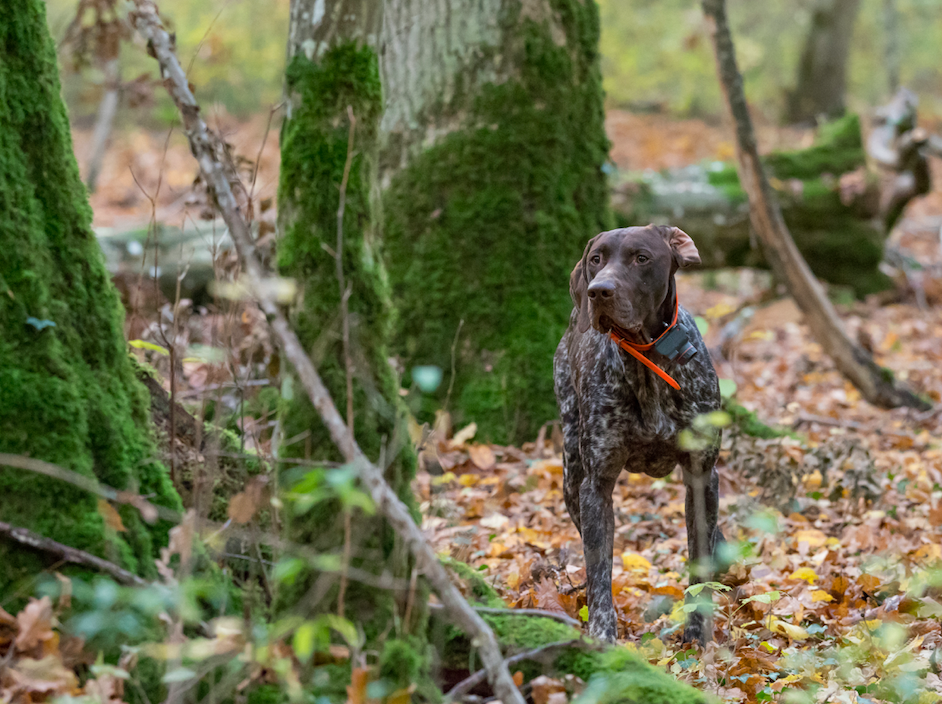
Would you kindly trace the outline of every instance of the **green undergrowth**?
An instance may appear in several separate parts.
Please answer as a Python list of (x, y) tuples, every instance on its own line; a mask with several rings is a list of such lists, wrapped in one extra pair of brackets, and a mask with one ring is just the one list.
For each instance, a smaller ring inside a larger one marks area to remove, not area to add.
[[(511, 614), (480, 614), (494, 632), (506, 656), (569, 640), (578, 641), (571, 647), (560, 650), (549, 666), (535, 661), (525, 661), (514, 667), (522, 672), (526, 682), (542, 674), (557, 676), (573, 674), (588, 682), (589, 687), (585, 694), (590, 701), (631, 702), (638, 704), (697, 704), (710, 701), (708, 697), (694, 688), (678, 682), (668, 674), (650, 665), (635, 653), (619, 646), (605, 647), (582, 639), (578, 628), (547, 618)], [(441, 637), (442, 667), (450, 669), (479, 669), (482, 665), (473, 655), (470, 640), (455, 626), (438, 624)], [(446, 558), (443, 562), (465, 585), (473, 604), (495, 608), (508, 608), (497, 592), (479, 573), (466, 564)]]
[[(49, 461), (107, 484), (149, 496), (153, 502), (178, 509), (180, 504), (163, 464), (153, 461), (154, 445), (148, 425), (147, 400), (128, 360), (123, 335), (123, 312), (103, 264), (98, 244), (91, 230), (91, 211), (72, 151), (68, 119), (60, 96), (55, 47), (46, 27), (43, 2), (1, 0), (0, 9), (0, 127), (0, 339), (0, 451)], [(125, 530), (119, 533), (107, 527), (98, 510), (96, 497), (55, 480), (13, 469), (0, 469), (0, 519), (106, 558), (147, 577), (155, 576), (153, 559), (167, 539), (168, 524), (146, 525), (135, 508), (118, 508)], [(0, 595), (6, 595), (19, 578), (38, 574), (54, 559), (4, 541), (0, 545)]]
[[(460, 121), (461, 126), (420, 153), (394, 177), (384, 196), (386, 254), (398, 313), (396, 350), (407, 366), (432, 365), (451, 370), (451, 348), (455, 345), (455, 375), (450, 407), (457, 423), (477, 422), (481, 438), (502, 442), (532, 440), (541, 425), (557, 416), (551, 374), (553, 353), (567, 324), (571, 306), (567, 279), (589, 238), (610, 226), (604, 168), (609, 146), (604, 129), (598, 50), (598, 16), (594, 2), (551, 0), (551, 6), (565, 32), (565, 45), (557, 44), (547, 23), (519, 18), (520, 5), (512, 2), (496, 22), (507, 29), (507, 46), (482, 49), (487, 60), (515, 68), (512, 78), (458, 94), (448, 105), (437, 106), (442, 120)], [(430, 420), (448, 392), (444, 383), (433, 396), (426, 396), (419, 412), (420, 421)]]

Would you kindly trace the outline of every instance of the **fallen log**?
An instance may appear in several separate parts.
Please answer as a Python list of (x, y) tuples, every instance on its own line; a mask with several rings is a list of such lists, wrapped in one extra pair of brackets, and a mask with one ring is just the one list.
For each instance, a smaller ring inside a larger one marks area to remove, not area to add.
[[(768, 154), (763, 161), (794, 239), (815, 275), (827, 282), (852, 288), (858, 296), (888, 288), (892, 281), (880, 270), (886, 233), (879, 218), (880, 206), (879, 179), (867, 169), (858, 116), (851, 115), (821, 127), (815, 144), (808, 149)], [(747, 266), (769, 268), (758, 244), (750, 229), (748, 198), (741, 186), (733, 162), (713, 162), (660, 173), (627, 174), (614, 188), (612, 202), (618, 220), (625, 224), (669, 223), (694, 234), (704, 267), (715, 268)]]

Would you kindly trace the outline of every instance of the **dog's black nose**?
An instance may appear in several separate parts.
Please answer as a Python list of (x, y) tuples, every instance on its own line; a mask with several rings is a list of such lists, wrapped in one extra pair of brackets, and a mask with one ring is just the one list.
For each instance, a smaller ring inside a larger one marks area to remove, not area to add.
[(606, 280), (594, 281), (590, 283), (587, 290), (589, 298), (594, 300), (598, 298), (603, 299), (607, 299), (613, 296), (615, 289), (614, 281)]

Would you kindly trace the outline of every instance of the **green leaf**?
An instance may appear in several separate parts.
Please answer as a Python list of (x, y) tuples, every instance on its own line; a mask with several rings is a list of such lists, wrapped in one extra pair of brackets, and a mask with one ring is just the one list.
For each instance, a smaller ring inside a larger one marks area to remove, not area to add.
[(196, 673), (192, 670), (181, 667), (166, 673), (162, 679), (163, 683), (174, 683), (187, 681), (196, 677)]
[(165, 348), (156, 344), (142, 340), (138, 339), (128, 341), (128, 344), (132, 347), (156, 352), (164, 356), (169, 356), (169, 351)]
[(323, 628), (313, 621), (306, 621), (297, 628), (294, 634), (292, 642), (293, 648), (296, 655), (302, 662), (306, 662), (314, 654), (319, 633)]
[(707, 320), (700, 316), (695, 316), (694, 320), (699, 332), (700, 332), (701, 336), (705, 336), (707, 333), (709, 328), (709, 324)]
[(583, 622), (588, 622), (589, 616), (588, 606), (584, 604), (584, 606), (580, 608), (579, 613), (578, 611), (579, 616)]
[(771, 591), (766, 593), (754, 595), (742, 600), (743, 604), (754, 602), (768, 604), (778, 601), (781, 597), (780, 591)]
[(719, 379), (719, 387), (722, 398), (730, 398), (737, 392), (737, 383), (731, 379)]
[(439, 367), (431, 365), (414, 366), (411, 373), (413, 380), (422, 392), (427, 393), (433, 393), (441, 384), (443, 377), (443, 370)]
[(273, 577), (276, 581), (291, 585), (304, 568), (305, 562), (299, 558), (288, 558), (280, 561), (275, 565), (273, 572)]

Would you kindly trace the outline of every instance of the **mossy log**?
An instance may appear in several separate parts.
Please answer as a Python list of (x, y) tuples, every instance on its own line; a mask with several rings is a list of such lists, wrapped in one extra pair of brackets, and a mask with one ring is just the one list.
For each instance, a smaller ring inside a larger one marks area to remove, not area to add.
[[(858, 296), (887, 288), (891, 281), (879, 270), (886, 234), (879, 222), (878, 179), (866, 171), (866, 158), (861, 139), (859, 117), (851, 115), (821, 127), (816, 144), (806, 150), (772, 153), (764, 158), (788, 224), (796, 243), (815, 275), (830, 283), (852, 288)], [(623, 225), (652, 222), (669, 223), (687, 231), (695, 239), (704, 267), (768, 266), (750, 230), (748, 199), (739, 182), (734, 163), (720, 162), (661, 173), (630, 175), (616, 186), (612, 204), (618, 219)], [(843, 175), (853, 173), (853, 177), (840, 181)]]
[[(181, 506), (164, 466), (153, 460), (155, 448), (149, 424), (147, 393), (135, 378), (123, 336), (123, 314), (91, 228), (91, 212), (72, 150), (68, 118), (61, 98), (54, 42), (48, 32), (42, 0), (0, 0), (0, 137), (0, 452), (26, 455), (54, 463), (114, 487), (147, 495), (152, 502), (177, 509)], [(156, 577), (154, 559), (167, 540), (168, 524), (147, 525), (133, 507), (118, 508), (124, 530), (107, 525), (94, 496), (47, 478), (0, 467), (0, 519), (109, 560), (146, 577)], [(19, 578), (34, 578), (52, 562), (47, 556), (0, 541), (0, 596), (9, 596)]]
[(451, 370), (453, 345), (455, 378), (424, 399), (421, 418), (430, 421), (452, 387), (451, 409), (457, 423), (476, 421), (481, 438), (516, 442), (534, 438), (540, 426), (558, 415), (552, 385), (552, 357), (571, 311), (567, 277), (589, 238), (609, 226), (608, 187), (603, 171), (607, 155), (598, 49), (599, 17), (593, 0), (488, 0), (482, 3), (452, 0), (433, 6), (423, 0), (387, 1), (382, 79), (388, 96), (382, 126), (381, 176), (387, 261), (398, 312), (395, 349), (409, 369), (422, 364)]

